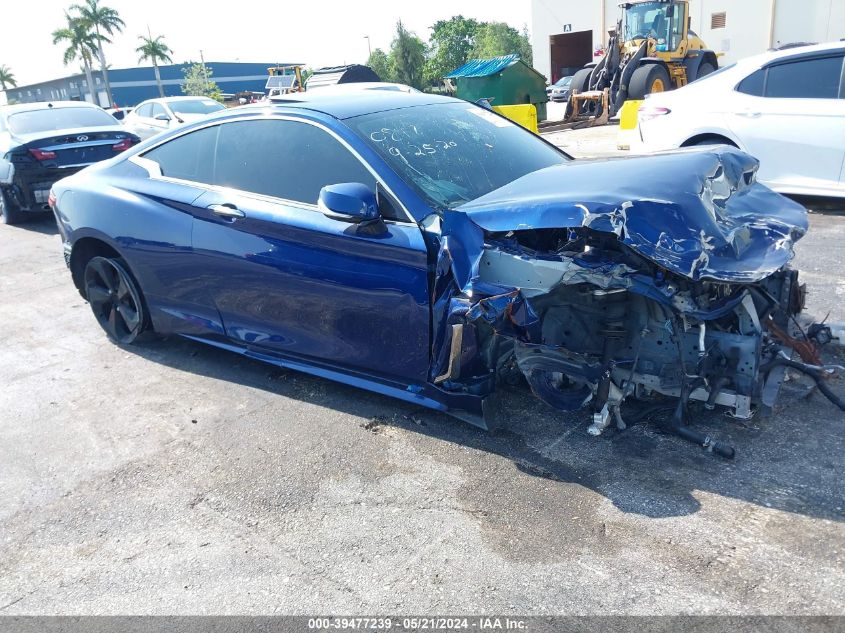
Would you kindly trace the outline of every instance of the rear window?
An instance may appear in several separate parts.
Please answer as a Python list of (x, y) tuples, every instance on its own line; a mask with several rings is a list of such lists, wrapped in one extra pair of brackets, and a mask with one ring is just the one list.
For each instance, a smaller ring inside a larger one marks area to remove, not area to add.
[(116, 125), (114, 118), (103, 110), (96, 108), (75, 107), (55, 108), (29, 111), (11, 114), (8, 118), (9, 130), (13, 133), (25, 134), (85, 127), (99, 127)]
[(208, 99), (202, 99), (200, 100), (188, 100), (169, 102), (169, 106), (175, 113), (182, 114), (207, 114), (224, 109), (224, 106), (218, 102)]

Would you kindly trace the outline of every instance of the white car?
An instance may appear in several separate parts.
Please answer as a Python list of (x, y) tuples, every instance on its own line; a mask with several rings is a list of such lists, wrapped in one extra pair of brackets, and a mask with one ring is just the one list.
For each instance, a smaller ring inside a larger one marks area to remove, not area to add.
[(778, 192), (797, 195), (845, 197), (845, 43), (838, 42), (770, 52), (740, 61), (678, 90), (649, 95), (639, 109), (638, 132), (642, 150), (655, 151), (697, 145), (722, 143), (736, 146), (759, 159), (760, 163), (757, 179)]
[(153, 99), (140, 103), (133, 111), (126, 115), (123, 121), (125, 126), (144, 140), (173, 127), (202, 118), (213, 112), (225, 109), (224, 105), (208, 97), (185, 96), (183, 97), (170, 97)]

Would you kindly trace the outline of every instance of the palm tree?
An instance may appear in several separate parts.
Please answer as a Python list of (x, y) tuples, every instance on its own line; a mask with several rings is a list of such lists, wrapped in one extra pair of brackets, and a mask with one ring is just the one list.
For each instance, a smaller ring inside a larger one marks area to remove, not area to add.
[(0, 90), (5, 91), (9, 87), (16, 87), (17, 85), (15, 78), (10, 68), (4, 65), (0, 65)]
[(114, 106), (114, 99), (109, 80), (107, 66), (102, 43), (111, 41), (104, 36), (104, 32), (112, 36), (115, 32), (121, 33), (125, 24), (116, 10), (109, 7), (100, 5), (100, 0), (85, 0), (84, 4), (75, 4), (71, 6), (72, 10), (77, 11), (79, 19), (94, 29), (97, 41), (98, 56), (110, 106)]
[(161, 97), (165, 97), (158, 66), (158, 62), (172, 62), (170, 55), (173, 51), (163, 42), (163, 36), (158, 36), (153, 39), (150, 33), (148, 37), (138, 36), (142, 41), (142, 45), (135, 50), (139, 55), (139, 62), (143, 62), (147, 60), (151, 61), (153, 65), (156, 80)]
[(52, 35), (54, 44), (66, 41), (67, 47), (63, 56), (65, 66), (78, 58), (82, 61), (92, 102), (96, 105), (97, 101), (91, 69), (93, 57), (97, 50), (98, 40), (96, 34), (89, 30), (88, 26), (80, 19), (72, 17), (65, 12), (65, 17), (67, 21), (67, 27), (55, 30)]

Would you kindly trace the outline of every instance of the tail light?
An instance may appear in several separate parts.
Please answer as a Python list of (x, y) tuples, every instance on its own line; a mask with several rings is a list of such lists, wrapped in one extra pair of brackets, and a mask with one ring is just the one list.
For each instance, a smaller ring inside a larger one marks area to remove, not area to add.
[(56, 159), (56, 153), (52, 151), (47, 151), (40, 149), (30, 149), (29, 151), (31, 155), (40, 161), (47, 160)]
[(51, 189), (49, 194), (47, 203), (50, 208), (55, 208), (56, 203), (57, 199), (52, 189)]
[(131, 138), (126, 138), (117, 143), (112, 145), (112, 149), (116, 152), (121, 152), (130, 149), (134, 143)]
[(669, 114), (671, 111), (669, 108), (645, 105), (643, 105), (638, 110), (638, 116), (640, 121), (645, 121)]

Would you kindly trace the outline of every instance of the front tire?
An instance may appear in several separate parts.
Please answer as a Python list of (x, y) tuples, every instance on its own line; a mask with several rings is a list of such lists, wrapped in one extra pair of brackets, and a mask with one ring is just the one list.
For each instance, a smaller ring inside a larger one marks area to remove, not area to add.
[(92, 258), (86, 265), (84, 273), (84, 292), (96, 319), (108, 336), (115, 342), (121, 345), (129, 345), (139, 340), (148, 328), (150, 321), (141, 293), (140, 289), (121, 259), (97, 256)]
[(661, 64), (647, 64), (638, 66), (635, 70), (631, 78), (629, 86), (628, 95), (628, 99), (640, 100), (649, 94), (667, 91), (672, 88), (670, 77), (666, 69)]
[(4, 191), (0, 188), (0, 224), (14, 225), (23, 222), (26, 214), (15, 206)]
[(576, 91), (579, 93), (589, 90), (589, 80), (594, 68), (590, 67), (591, 68), (584, 68), (578, 71), (574, 74), (570, 84), (570, 95)]

